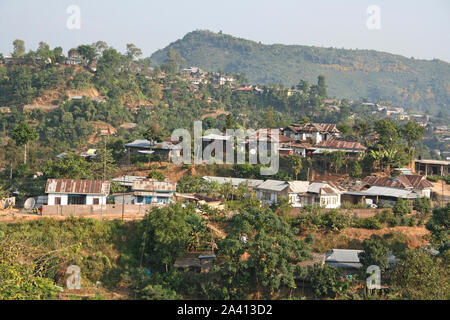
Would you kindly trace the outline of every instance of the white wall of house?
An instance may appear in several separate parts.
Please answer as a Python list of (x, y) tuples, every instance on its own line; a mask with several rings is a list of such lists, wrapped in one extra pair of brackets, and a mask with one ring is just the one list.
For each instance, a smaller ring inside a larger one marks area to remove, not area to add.
[[(48, 205), (53, 205), (57, 204), (55, 199), (59, 197), (60, 199), (60, 204), (63, 205), (68, 205), (69, 199), (69, 194), (50, 194), (52, 193), (48, 194)], [(106, 203), (106, 195), (86, 195), (86, 205), (93, 205), (94, 203), (94, 199), (98, 199), (98, 204), (101, 205), (105, 205)]]
[(58, 197), (61, 199), (60, 204), (63, 205), (67, 205), (68, 203), (68, 195), (66, 194), (48, 194), (48, 205), (55, 205), (55, 198)]
[(341, 195), (339, 194), (337, 195), (321, 195), (320, 198), (320, 206), (326, 208), (330, 209), (339, 208), (341, 205)]
[(428, 197), (429, 199), (431, 196), (431, 189), (423, 189), (422, 192), (421, 192), (424, 197)]
[(105, 205), (106, 203), (106, 198), (108, 198), (104, 195), (87, 195), (86, 198), (86, 203), (87, 205), (91, 205), (94, 204), (94, 199), (99, 199), (99, 205)]
[(258, 196), (261, 201), (265, 204), (269, 204), (277, 203), (278, 199), (278, 195), (276, 192), (270, 191), (261, 191), (261, 189), (258, 193)]

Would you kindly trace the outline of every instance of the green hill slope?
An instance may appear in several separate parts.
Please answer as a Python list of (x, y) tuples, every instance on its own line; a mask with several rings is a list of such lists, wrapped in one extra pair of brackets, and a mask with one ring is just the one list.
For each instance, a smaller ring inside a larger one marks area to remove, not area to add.
[(409, 108), (416, 108), (428, 111), (445, 110), (450, 103), (450, 64), (440, 60), (420, 60), (372, 50), (353, 50), (294, 45), (267, 45), (223, 34), (219, 34), (208, 31), (195, 31), (172, 43), (167, 47), (154, 53), (151, 58), (156, 64), (160, 64), (165, 60), (168, 48), (172, 48), (185, 58), (187, 66), (197, 66), (210, 71), (221, 69), (226, 72), (245, 73), (249, 81), (263, 84), (280, 83), (289, 86), (297, 84), (301, 78), (314, 83), (320, 73), (326, 76), (330, 96), (355, 99), (367, 98), (373, 101), (383, 100)]

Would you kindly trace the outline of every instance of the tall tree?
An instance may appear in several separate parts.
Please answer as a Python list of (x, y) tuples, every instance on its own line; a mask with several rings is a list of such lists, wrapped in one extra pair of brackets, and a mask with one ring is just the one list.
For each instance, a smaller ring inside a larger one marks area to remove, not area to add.
[(379, 135), (379, 143), (385, 147), (385, 149), (390, 149), (396, 147), (398, 143), (399, 139), (399, 129), (397, 125), (393, 122), (389, 120), (379, 120), (375, 122), (375, 130)]
[(38, 134), (36, 132), (35, 128), (29, 126), (23, 121), (16, 126), (15, 127), (12, 132), (12, 137), (15, 141), (17, 146), (24, 146), (24, 164), (26, 164), (27, 160), (27, 146), (30, 141), (34, 141), (38, 138)]
[(400, 131), (402, 136), (406, 141), (409, 148), (413, 150), (414, 144), (414, 143), (421, 140), (423, 135), (425, 134), (425, 128), (421, 126), (414, 121), (410, 121), (402, 127)]
[(23, 40), (17, 39), (13, 41), (13, 50), (12, 57), (14, 58), (18, 58), (24, 55), (25, 53), (25, 45)]
[(323, 75), (319, 75), (318, 78), (317, 89), (318, 87), (318, 94), (323, 98), (327, 98), (327, 87), (325, 81), (325, 76)]
[(132, 60), (136, 59), (142, 55), (142, 50), (134, 45), (134, 44), (131, 43), (126, 45), (126, 55), (129, 60), (130, 61), (134, 61)]
[(92, 62), (93, 62), (97, 55), (96, 50), (93, 46), (89, 45), (81, 45), (77, 47), (77, 51), (79, 55), (83, 58), (84, 61), (86, 66), (89, 67)]

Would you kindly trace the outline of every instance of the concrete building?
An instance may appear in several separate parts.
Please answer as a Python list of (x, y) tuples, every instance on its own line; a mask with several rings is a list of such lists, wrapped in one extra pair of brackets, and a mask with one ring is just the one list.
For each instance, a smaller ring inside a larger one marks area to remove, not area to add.
[(45, 192), (48, 196), (48, 205), (102, 205), (106, 204), (106, 198), (110, 191), (110, 181), (92, 180), (55, 179), (48, 179), (46, 185)]
[(325, 182), (293, 181), (266, 180), (266, 181), (255, 188), (259, 199), (265, 204), (271, 205), (278, 202), (281, 197), (288, 198), (292, 207), (302, 207), (312, 205), (319, 205), (324, 208), (338, 208), (341, 204), (341, 191), (337, 188)]
[(146, 179), (144, 180), (137, 180), (133, 181), (132, 188), (133, 193), (134, 197), (134, 204), (168, 204), (173, 202), (174, 194), (176, 191), (176, 182), (168, 181), (159, 181), (152, 179)]

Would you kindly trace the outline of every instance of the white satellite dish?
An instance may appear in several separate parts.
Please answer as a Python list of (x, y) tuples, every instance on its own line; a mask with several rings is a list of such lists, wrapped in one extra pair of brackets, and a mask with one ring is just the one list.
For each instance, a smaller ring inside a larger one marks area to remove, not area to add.
[(30, 210), (34, 208), (32, 207), (34, 207), (36, 202), (34, 198), (29, 198), (25, 201), (24, 206), (24, 207), (26, 210)]

